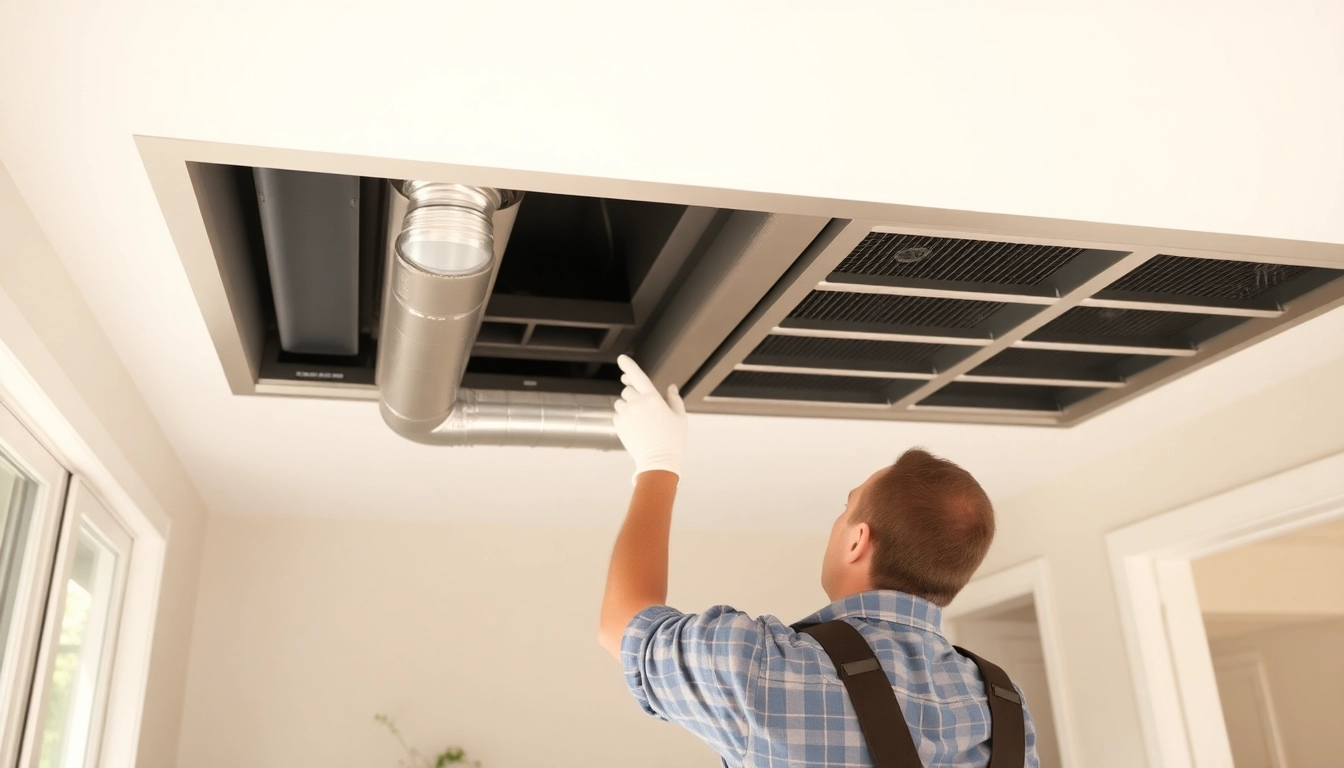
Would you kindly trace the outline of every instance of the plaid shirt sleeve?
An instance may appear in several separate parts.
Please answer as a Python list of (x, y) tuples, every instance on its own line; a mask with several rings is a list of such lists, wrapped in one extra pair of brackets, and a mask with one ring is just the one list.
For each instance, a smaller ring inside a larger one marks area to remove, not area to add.
[(1015, 681), (1013, 685), (1022, 703), (1024, 720), (1025, 736), (1025, 757), (1024, 764), (1025, 768), (1040, 768), (1039, 758), (1037, 752), (1037, 738), (1034, 720), (1027, 705), (1027, 700), (1021, 687)]
[(627, 685), (642, 708), (651, 715), (679, 724), (699, 736), (721, 755), (741, 757), (747, 752), (750, 733), (748, 713), (752, 709), (763, 646), (769, 634), (758, 620), (726, 606), (717, 606), (699, 614), (685, 614), (665, 606), (651, 606), (635, 616), (623, 635), (621, 658)]

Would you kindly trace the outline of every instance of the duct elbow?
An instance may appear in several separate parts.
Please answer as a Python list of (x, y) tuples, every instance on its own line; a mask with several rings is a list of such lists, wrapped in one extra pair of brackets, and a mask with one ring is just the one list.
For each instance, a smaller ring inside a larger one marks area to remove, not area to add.
[(380, 409), (385, 423), (399, 435), (427, 445), (483, 445), (590, 448), (610, 451), (621, 447), (614, 426), (614, 397), (542, 392), (508, 392), (459, 389), (480, 324), (497, 264), (491, 217), (500, 205), (517, 198), (511, 192), (430, 182), (407, 182), (404, 186), (411, 203), (396, 242), (379, 340)]
[(398, 413), (390, 406), (385, 398), (380, 398), (379, 406), (384, 423), (394, 432), (402, 437), (419, 443), (431, 445), (437, 444), (433, 438), (437, 428), (442, 425), (446, 418), (428, 419), (412, 419)]

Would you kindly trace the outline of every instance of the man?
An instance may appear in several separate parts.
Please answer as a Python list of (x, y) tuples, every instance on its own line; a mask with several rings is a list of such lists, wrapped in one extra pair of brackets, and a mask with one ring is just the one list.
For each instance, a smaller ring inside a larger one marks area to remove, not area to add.
[[(686, 411), (674, 386), (664, 398), (630, 357), (620, 357), (626, 387), (616, 407), (616, 428), (635, 465), (635, 486), (628, 514), (614, 547), (601, 614), (599, 642), (622, 662), (627, 683), (639, 704), (651, 715), (680, 724), (707, 742), (732, 766), (873, 766), (872, 760), (849, 699), (832, 663), (815, 638), (795, 631), (772, 616), (753, 618), (722, 605), (700, 614), (684, 614), (666, 606), (669, 530), (686, 438)], [(939, 630), (941, 610), (968, 581), (988, 550), (994, 531), (993, 511), (987, 496), (968, 472), (916, 448), (851, 491), (844, 511), (834, 522), (822, 564), (821, 583), (832, 603), (802, 623), (813, 624), (841, 619), (856, 628), (871, 647), (893, 687), (919, 757), (925, 766), (986, 766), (990, 756), (990, 718), (984, 684), (974, 662), (956, 652)], [(1036, 768), (1035, 733), (1024, 703), (1026, 766)]]

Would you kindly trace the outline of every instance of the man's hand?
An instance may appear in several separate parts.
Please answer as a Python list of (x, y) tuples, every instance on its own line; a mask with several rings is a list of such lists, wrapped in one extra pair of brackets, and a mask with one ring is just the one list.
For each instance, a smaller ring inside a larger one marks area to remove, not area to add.
[(623, 355), (618, 358), (618, 364), (623, 372), (621, 380), (626, 386), (619, 401), (615, 405), (615, 425), (619, 438), (635, 463), (635, 475), (652, 470), (661, 470), (680, 475), (687, 434), (687, 422), (685, 408), (675, 385), (669, 386), (666, 401), (645, 373), (630, 357)]

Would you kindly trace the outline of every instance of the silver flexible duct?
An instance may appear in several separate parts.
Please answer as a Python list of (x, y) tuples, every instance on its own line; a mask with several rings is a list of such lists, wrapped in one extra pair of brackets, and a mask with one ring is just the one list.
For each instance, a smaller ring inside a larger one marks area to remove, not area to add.
[(464, 185), (411, 181), (401, 187), (409, 201), (388, 277), (390, 284), (379, 333), (378, 374), (381, 412), (386, 423), (400, 435), (419, 442), (436, 445), (509, 445), (614, 449), (621, 447), (613, 425), (615, 397), (541, 392), (476, 391), (459, 387), (483, 315), (498, 264), (495, 252), (493, 220), (497, 211), (518, 201), (515, 193)]

